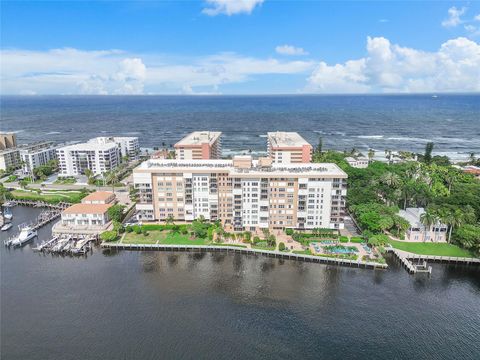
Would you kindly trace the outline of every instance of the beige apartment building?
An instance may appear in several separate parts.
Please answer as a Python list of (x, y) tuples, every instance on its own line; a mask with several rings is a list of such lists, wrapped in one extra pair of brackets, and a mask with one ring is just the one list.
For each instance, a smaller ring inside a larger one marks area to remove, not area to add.
[(197, 131), (189, 134), (174, 145), (176, 159), (181, 160), (196, 160), (221, 159), (221, 132), (203, 131)]
[(272, 163), (271, 158), (261, 158), (255, 161), (249, 156), (238, 156), (230, 160), (148, 160), (135, 169), (133, 174), (134, 184), (139, 191), (139, 200), (136, 207), (142, 221), (154, 221), (163, 220), (171, 216), (177, 221), (191, 221), (202, 216), (210, 221), (221, 220), (226, 229), (238, 231), (248, 230), (252, 231), (263, 228), (277, 229), (292, 228), (308, 229), (319, 228), (344, 228), (343, 218), (345, 213), (346, 180), (347, 174), (334, 164), (284, 164)]
[(9, 148), (14, 148), (17, 146), (16, 135), (15, 133), (11, 132), (7, 132), (3, 133), (0, 133), (0, 150), (11, 149)]
[(311, 160), (313, 148), (305, 139), (295, 132), (268, 132), (267, 137), (268, 154), (274, 163), (286, 164), (293, 163), (309, 163)]

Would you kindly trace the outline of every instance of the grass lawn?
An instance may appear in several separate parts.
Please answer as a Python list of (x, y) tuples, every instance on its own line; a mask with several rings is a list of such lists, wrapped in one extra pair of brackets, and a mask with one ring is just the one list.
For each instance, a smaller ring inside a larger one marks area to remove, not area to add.
[(292, 253), (296, 254), (311, 255), (313, 254), (311, 253), (310, 249), (306, 249), (308, 250), (293, 250)]
[(254, 245), (252, 245), (252, 247), (253, 249), (268, 250), (272, 251), (276, 249), (274, 246), (268, 246), (266, 241), (261, 241)]
[(455, 257), (474, 257), (469, 252), (455, 245), (444, 243), (432, 243), (414, 242), (416, 243), (400, 241), (393, 240), (389, 240), (389, 242), (394, 248), (405, 251), (422, 255), (446, 256)]
[(126, 234), (123, 240), (123, 243), (130, 244), (157, 244), (157, 240), (159, 244), (186, 245), (208, 245), (210, 242), (206, 239), (198, 239), (190, 240), (189, 235), (183, 235), (179, 233), (174, 233), (167, 231), (148, 231), (147, 237), (142, 234), (137, 234), (133, 232)]
[(80, 193), (76, 191), (74, 192), (69, 192), (65, 191), (60, 193), (52, 194), (54, 193), (44, 194), (38, 194), (37, 192), (33, 192), (21, 190), (13, 190), (11, 193), (14, 199), (23, 200), (29, 200), (44, 201), (52, 203), (65, 202), (76, 203), (80, 202), (82, 197)]

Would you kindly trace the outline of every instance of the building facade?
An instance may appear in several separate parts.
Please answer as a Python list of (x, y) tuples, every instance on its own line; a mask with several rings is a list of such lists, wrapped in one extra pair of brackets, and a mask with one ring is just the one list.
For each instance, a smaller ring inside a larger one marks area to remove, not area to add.
[(40, 166), (45, 165), (50, 161), (56, 159), (56, 148), (53, 144), (53, 142), (43, 142), (34, 144), (23, 147), (19, 149), (19, 153), (22, 163), (24, 173), (30, 173), (34, 169)]
[(120, 155), (121, 155), (118, 144), (114, 142), (107, 142), (107, 143), (88, 141), (90, 142), (61, 147), (56, 150), (56, 155), (59, 162), (59, 176), (75, 176), (85, 174), (85, 170), (89, 169), (96, 175), (100, 175), (108, 171), (115, 169), (120, 163), (121, 159)]
[(446, 242), (447, 238), (447, 225), (440, 223), (439, 222), (428, 227), (422, 224), (421, 219), (422, 214), (425, 213), (424, 208), (407, 208), (404, 210), (400, 210), (398, 214), (400, 216), (409, 222), (410, 226), (406, 233), (406, 241), (427, 242)]
[(18, 169), (21, 165), (20, 154), (18, 149), (16, 148), (9, 148), (4, 150), (0, 150), (0, 170), (14, 169)]
[(120, 158), (127, 157), (130, 159), (137, 159), (140, 152), (139, 142), (138, 137), (98, 137), (93, 139), (88, 142), (95, 142), (105, 144), (112, 143), (116, 143), (120, 150)]
[(284, 164), (295, 163), (307, 163), (311, 162), (313, 147), (305, 139), (295, 132), (269, 132), (267, 135), (267, 140), (268, 154), (274, 163)]
[(7, 132), (3, 133), (0, 133), (0, 150), (11, 149), (9, 148), (14, 148), (17, 146), (16, 135), (15, 133), (11, 132)]
[(220, 220), (228, 228), (238, 231), (266, 228), (274, 229), (295, 228), (305, 229), (322, 228), (343, 228), (343, 217), (345, 216), (346, 174), (334, 164), (275, 164), (269, 159), (252, 160), (251, 156), (243, 156), (228, 160), (149, 160), (134, 170), (133, 177), (139, 198), (136, 207), (142, 220), (152, 221), (163, 220), (170, 216), (179, 221), (191, 221), (202, 216), (210, 221)]
[(196, 160), (221, 159), (221, 132), (203, 131), (197, 131), (189, 134), (174, 145), (176, 159), (181, 160)]
[(364, 157), (355, 158), (351, 157), (344, 158), (348, 163), (351, 166), (357, 168), (367, 168), (369, 164), (369, 159)]

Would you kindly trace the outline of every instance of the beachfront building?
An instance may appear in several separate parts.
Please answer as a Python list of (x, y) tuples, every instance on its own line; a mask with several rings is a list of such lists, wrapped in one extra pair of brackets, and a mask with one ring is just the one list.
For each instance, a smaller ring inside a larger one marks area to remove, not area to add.
[(120, 163), (121, 159), (121, 155), (119, 147), (117, 143), (112, 141), (105, 142), (100, 138), (96, 138), (84, 143), (76, 144), (58, 148), (57, 151), (57, 156), (59, 163), (59, 176), (77, 176), (85, 173), (87, 169), (91, 170), (94, 175), (100, 175), (108, 171), (115, 169)]
[(115, 204), (115, 196), (112, 192), (102, 191), (97, 191), (84, 198), (81, 203), (72, 205), (63, 211), (61, 215), (61, 221), (54, 225), (53, 233), (70, 233), (93, 234), (103, 232), (110, 224), (110, 219), (108, 215), (108, 209)]
[(196, 160), (221, 159), (221, 132), (203, 131), (197, 131), (189, 134), (174, 145), (176, 159), (181, 160)]
[(29, 145), (19, 148), (19, 153), (21, 160), (24, 174), (28, 174), (34, 169), (40, 166), (45, 165), (50, 161), (56, 159), (56, 146), (54, 146), (53, 142), (41, 142)]
[(227, 229), (238, 231), (248, 230), (252, 231), (264, 228), (276, 229), (293, 228), (307, 229), (320, 228), (333, 228), (342, 229), (344, 225), (346, 186), (347, 175), (336, 164), (274, 164), (270, 158), (262, 158), (253, 161), (251, 156), (237, 156), (230, 160), (148, 160), (135, 169), (133, 174), (134, 184), (139, 196), (136, 208), (142, 220), (153, 221), (164, 220), (170, 216), (179, 221), (191, 221), (201, 216), (211, 221), (220, 220)]
[(89, 140), (91, 141), (105, 144), (112, 143), (116, 143), (120, 150), (120, 154), (121, 158), (126, 157), (130, 159), (137, 159), (140, 152), (139, 142), (138, 137), (99, 137)]
[(354, 157), (348, 157), (344, 159), (348, 162), (348, 164), (351, 166), (355, 168), (367, 168), (369, 164), (369, 159), (364, 157), (352, 158)]
[(267, 140), (268, 154), (274, 163), (282, 164), (299, 163), (309, 163), (311, 159), (313, 147), (305, 139), (295, 132), (269, 132), (267, 135)]
[(0, 150), (4, 150), (8, 149), (17, 147), (16, 134), (12, 132), (11, 132), (0, 132)]
[(421, 219), (423, 213), (425, 213), (425, 208), (407, 208), (404, 210), (400, 210), (398, 214), (400, 216), (409, 222), (410, 226), (406, 233), (406, 238), (404, 239), (408, 241), (427, 242), (446, 242), (447, 226), (438, 222), (428, 227), (422, 224)]
[(0, 150), (0, 170), (14, 169), (18, 169), (21, 165), (20, 154), (18, 149), (16, 148), (9, 148), (4, 150)]
[(480, 179), (480, 167), (471, 165), (470, 165), (462, 168), (461, 169), (464, 173), (473, 175), (475, 177), (478, 179)]

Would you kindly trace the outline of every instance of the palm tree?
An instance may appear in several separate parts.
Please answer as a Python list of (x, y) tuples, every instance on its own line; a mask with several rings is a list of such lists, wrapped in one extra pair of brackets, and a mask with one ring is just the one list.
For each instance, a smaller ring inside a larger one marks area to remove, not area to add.
[(450, 225), (448, 240), (449, 244), (451, 241), (451, 236), (453, 228), (461, 226), (464, 222), (464, 213), (459, 209), (455, 209), (450, 215), (449, 221)]
[(174, 225), (174, 219), (173, 215), (170, 214), (170, 216), (169, 214), (165, 220), (165, 224), (168, 225)]
[(393, 173), (389, 172), (386, 173), (381, 176), (381, 182), (391, 187), (395, 188), (400, 184), (400, 180), (399, 176)]
[(109, 183), (112, 187), (112, 192), (114, 192), (115, 186), (118, 181), (119, 181), (117, 173), (115, 171), (111, 171), (107, 173), (107, 183)]
[(370, 163), (372, 161), (375, 155), (375, 151), (373, 149), (369, 149), (368, 154), (368, 158)]
[(426, 239), (426, 235), (431, 229), (432, 223), (433, 225), (436, 221), (435, 215), (427, 209), (424, 213), (421, 214), (420, 218), (420, 222), (424, 225), (425, 229), (424, 230), (423, 241), (424, 243)]
[(472, 164), (474, 164), (476, 159), (475, 158), (475, 153), (471, 152), (473, 153), (470, 153), (469, 157), (471, 165)]

